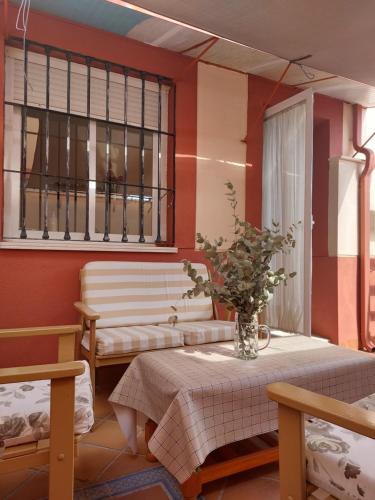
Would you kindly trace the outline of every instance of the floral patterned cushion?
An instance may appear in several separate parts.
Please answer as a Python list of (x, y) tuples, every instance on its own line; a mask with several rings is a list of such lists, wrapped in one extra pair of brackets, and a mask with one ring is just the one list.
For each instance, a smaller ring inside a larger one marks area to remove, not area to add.
[[(311, 418), (306, 423), (305, 430), (306, 438), (307, 480), (340, 500), (366, 499), (371, 500), (375, 498), (375, 478), (373, 461), (375, 454), (375, 440), (368, 438), (319, 419)], [(371, 411), (375, 411), (375, 394), (374, 394), (353, 404)]]
[[(50, 379), (37, 381), (0, 385), (0, 448), (35, 441), (49, 437), (50, 417)], [(85, 372), (76, 378), (75, 403), (75, 434), (82, 434), (89, 431), (94, 422), (93, 407), (93, 399), (88, 363), (84, 361), (85, 367)]]

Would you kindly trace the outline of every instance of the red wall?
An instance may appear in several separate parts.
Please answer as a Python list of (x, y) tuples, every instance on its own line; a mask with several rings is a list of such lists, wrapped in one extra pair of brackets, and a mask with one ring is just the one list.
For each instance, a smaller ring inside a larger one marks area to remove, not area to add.
[(314, 217), (313, 238), (312, 242), (313, 248), (312, 300), (312, 330), (327, 338), (332, 338), (336, 343), (338, 339), (338, 303), (337, 264), (336, 259), (328, 258), (328, 159), (330, 155), (330, 124), (328, 120), (316, 120), (314, 124), (313, 138), (314, 144), (313, 183), (313, 211)]
[(313, 176), (313, 213), (315, 222), (313, 234), (313, 256), (328, 256), (328, 175), (329, 169), (328, 158), (341, 155), (343, 147), (343, 102), (323, 95), (316, 95), (314, 102), (314, 153)]
[[(175, 79), (177, 86), (176, 119), (176, 157), (176, 245), (179, 249), (178, 254), (112, 253), (100, 252), (0, 250), (0, 328), (76, 323), (78, 319), (72, 305), (74, 300), (79, 300), (79, 270), (86, 262), (94, 260), (179, 260), (183, 258), (200, 259), (199, 253), (194, 252), (195, 236), (195, 207), (196, 173), (197, 67), (193, 66), (184, 71), (192, 59), (166, 50), (156, 48), (119, 36), (36, 12), (30, 12), (28, 37), (32, 40), (121, 64), (160, 74)], [(17, 342), (17, 350), (13, 341), (2, 341), (0, 347), (0, 366), (10, 366), (16, 362), (20, 363), (51, 360), (54, 344), (50, 342), (35, 346), (35, 339), (28, 342)], [(14, 29), (16, 10), (11, 7), (7, 24), (9, 35), (20, 36)], [(0, 85), (3, 81), (4, 69), (3, 59), (0, 59)], [(3, 132), (0, 138), (0, 161), (2, 162)], [(0, 50), (2, 55), (3, 31), (0, 40)], [(3, 114), (3, 103), (0, 101), (0, 109)], [(0, 115), (1, 124), (4, 116)]]
[(312, 295), (312, 330), (338, 344), (350, 347), (358, 347), (358, 258), (330, 256), (328, 252), (328, 207), (329, 167), (328, 158), (342, 155), (343, 149), (343, 102), (324, 96), (316, 96), (314, 107), (314, 142), (313, 213), (315, 222), (313, 232), (313, 272)]
[(371, 262), (370, 267), (370, 294), (369, 315), (369, 329), (372, 340), (375, 341), (375, 260), (373, 257), (370, 262)]
[(4, 115), (3, 94), (3, 90), (5, 85), (4, 78), (4, 67), (5, 63), (4, 59), (5, 55), (4, 50), (4, 41), (6, 30), (6, 18), (4, 14), (4, 5), (0, 3), (0, 216), (0, 235), (4, 234), (3, 233), (3, 224), (2, 209), (4, 201), (3, 198), (3, 176), (1, 170), (4, 154), (4, 146), (3, 142), (4, 132)]

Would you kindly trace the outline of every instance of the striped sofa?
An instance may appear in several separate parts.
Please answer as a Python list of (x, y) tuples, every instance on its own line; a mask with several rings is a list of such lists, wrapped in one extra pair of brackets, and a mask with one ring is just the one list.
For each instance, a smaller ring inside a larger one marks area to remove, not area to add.
[[(74, 304), (82, 316), (82, 334), (81, 353), (89, 361), (93, 385), (95, 381), (95, 368), (107, 365), (128, 363), (139, 353), (150, 350), (178, 347), (233, 339), (234, 329), (234, 322), (216, 320), (211, 298), (201, 295), (192, 299), (182, 298), (183, 293), (192, 288), (193, 283), (183, 270), (183, 263), (135, 262), (104, 261), (87, 263), (81, 271), (81, 301)], [(204, 280), (208, 278), (207, 268), (202, 264), (193, 264)], [(177, 316), (177, 323), (173, 324), (168, 321), (173, 316)]]

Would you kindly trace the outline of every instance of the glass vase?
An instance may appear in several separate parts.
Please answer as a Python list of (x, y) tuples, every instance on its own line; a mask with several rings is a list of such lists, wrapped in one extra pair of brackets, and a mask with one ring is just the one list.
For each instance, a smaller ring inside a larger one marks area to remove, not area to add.
[[(264, 349), (269, 345), (271, 336), (270, 333), (270, 329), (265, 325), (259, 325), (258, 322), (257, 315), (248, 316), (237, 313), (235, 319), (236, 323), (234, 339), (235, 353), (238, 358), (245, 360), (256, 359), (260, 350)], [(259, 347), (259, 334), (261, 331), (266, 337), (265, 344)]]

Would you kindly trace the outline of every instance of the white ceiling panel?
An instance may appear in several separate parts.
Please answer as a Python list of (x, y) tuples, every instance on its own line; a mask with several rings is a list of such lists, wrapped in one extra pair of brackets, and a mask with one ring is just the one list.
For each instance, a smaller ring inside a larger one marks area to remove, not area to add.
[[(283, 82), (287, 84), (292, 86), (299, 85), (304, 82), (308, 82), (312, 81), (317, 80), (331, 76), (331, 74), (314, 69), (310, 67), (304, 65), (302, 66), (293, 64), (290, 67), (283, 80)], [(274, 80), (278, 80), (281, 74), (280, 68), (277, 72), (275, 69), (269, 70), (266, 69), (259, 74), (262, 76)], [(286, 66), (285, 62), (281, 69), (283, 70)]]
[[(273, 66), (277, 66), (282, 69), (283, 61), (276, 57), (259, 51), (223, 40), (218, 40), (203, 57), (202, 59), (209, 62), (230, 67), (245, 72), (250, 72), (256, 74), (259, 69), (263, 69), (271, 64)], [(188, 54), (193, 57), (197, 57), (199, 53), (204, 47), (199, 48), (188, 52)]]
[(128, 37), (135, 39), (141, 42), (161, 47), (178, 52), (182, 51), (190, 47), (207, 39), (207, 35), (197, 31), (160, 19), (152, 17), (133, 27), (127, 34)]
[(303, 88), (313, 88), (316, 92), (336, 98), (337, 98), (349, 103), (358, 103), (365, 107), (370, 107), (375, 106), (375, 88), (371, 86), (340, 77), (338, 77), (333, 79), (315, 83), (311, 83), (300, 87)]
[(310, 54), (309, 65), (314, 68), (375, 86), (374, 28), (375, 10), (375, 0), (369, 0), (244, 0), (229, 1), (225, 0), (131, 0), (130, 3), (220, 36), (280, 57), (284, 59), (291, 60)]

